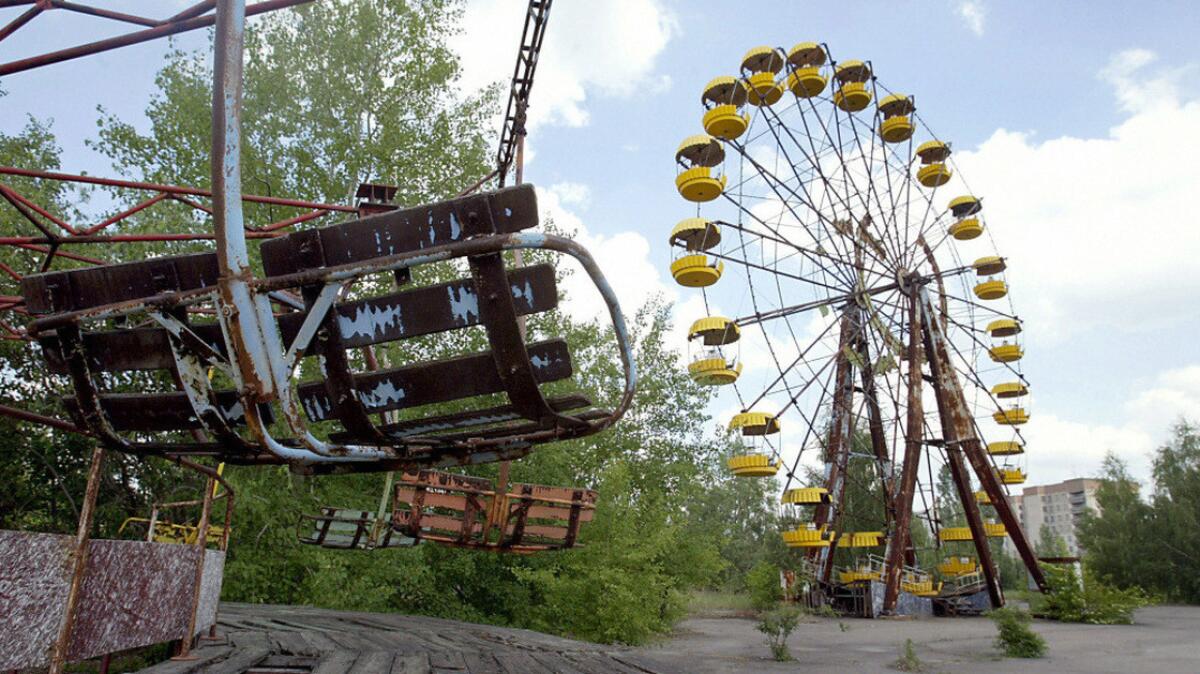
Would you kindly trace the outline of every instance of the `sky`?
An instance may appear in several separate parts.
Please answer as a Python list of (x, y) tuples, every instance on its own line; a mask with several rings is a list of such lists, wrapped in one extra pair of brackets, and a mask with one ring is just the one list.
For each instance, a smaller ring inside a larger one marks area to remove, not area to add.
[[(559, 0), (553, 8), (533, 93), (526, 179), (536, 184), (545, 213), (591, 248), (630, 313), (655, 292), (676, 303), (677, 333), (704, 311), (696, 293), (670, 281), (667, 233), (689, 210), (673, 188), (675, 148), (683, 137), (699, 132), (700, 88), (714, 76), (733, 73), (749, 47), (823, 41), (840, 58), (870, 59), (880, 80), (916, 96), (921, 116), (943, 138), (953, 140), (957, 167), (987, 204), (988, 227), (998, 251), (1009, 259), (1013, 300), (1026, 324), (1024, 370), (1034, 390), (1027, 436), (1030, 485), (1096, 474), (1106, 452), (1113, 451), (1144, 481), (1149, 475), (1149, 456), (1179, 417), (1200, 420), (1200, 234), (1190, 210), (1200, 177), (1200, 59), (1189, 46), (1200, 23), (1200, 6), (1187, 2), (1000, 2), (993, 0), (830, 3), (762, 0), (751, 5), (703, 0)], [(82, 144), (94, 135), (97, 105), (126, 119), (139, 120), (168, 44), (157, 42), (6, 78), (0, 85), (0, 131), (15, 131), (29, 110), (52, 118), (64, 148), (64, 170), (111, 174), (109, 167)], [(472, 0), (453, 44), (462, 57), (464, 92), (509, 77), (526, 4), (519, 0)], [(97, 35), (95, 20), (49, 15), (0, 44), (0, 60)], [(110, 6), (159, 14), (189, 3), (119, 0)], [(574, 311), (586, 316), (600, 307), (580, 289)], [(182, 49), (203, 47), (203, 34), (176, 39)], [(724, 397), (711, 408), (719, 423), (731, 407)], [(16, 10), (0, 10), (1, 22)]]

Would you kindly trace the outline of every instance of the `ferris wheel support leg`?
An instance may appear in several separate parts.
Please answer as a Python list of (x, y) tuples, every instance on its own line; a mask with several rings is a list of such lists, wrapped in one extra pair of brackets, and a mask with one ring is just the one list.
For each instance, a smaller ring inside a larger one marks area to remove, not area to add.
[(907, 380), (907, 413), (905, 429), (905, 450), (900, 477), (893, 506), (895, 516), (886, 551), (885, 590), (882, 611), (885, 615), (893, 614), (898, 600), (904, 561), (911, 537), (912, 504), (924, 442), (924, 413), (922, 405), (922, 393), (923, 381), (921, 347), (921, 326), (919, 306), (914, 292), (910, 297), (909, 314), (910, 340), (907, 346), (907, 360), (909, 368)]
[[(947, 342), (927, 291), (922, 288), (920, 296), (923, 327), (926, 333), (924, 340), (930, 368), (948, 462), (956, 491), (967, 521), (986, 582), (986, 587), (993, 607), (1003, 607), (1004, 598), (980, 511), (971, 489), (970, 478), (963, 461), (963, 453), (969, 453), (971, 446), (978, 447), (978, 440), (974, 431), (973, 422), (956, 375)], [(986, 479), (988, 471), (972, 458), (972, 466), (983, 483)]]
[(887, 447), (885, 430), (875, 382), (875, 371), (869, 348), (869, 340), (867, 336), (867, 319), (865, 311), (859, 310), (858, 351), (863, 364), (860, 374), (862, 390), (868, 413), (868, 427), (872, 448), (879, 468), (885, 505), (886, 526), (890, 526), (891, 521), (895, 518), (892, 499), (895, 478), (894, 469)]
[(851, 345), (857, 329), (856, 313), (858, 308), (850, 302), (842, 314), (836, 366), (835, 387), (832, 403), (829, 440), (826, 449), (826, 488), (830, 496), (830, 503), (819, 507), (813, 518), (817, 526), (834, 524), (834, 534), (828, 547), (817, 549), (817, 578), (824, 584), (828, 584), (831, 578), (834, 556), (839, 538), (836, 527), (841, 518), (845, 493), (845, 476), (853, 430), (853, 410), (854, 380), (846, 350)]
[[(1041, 592), (1047, 592), (1045, 577), (1038, 564), (1037, 557), (1012, 507), (977, 434), (960, 386), (950, 362), (949, 352), (938, 322), (933, 320), (933, 306), (927, 295), (923, 293), (922, 299), (926, 325), (933, 325), (936, 332), (934, 346), (937, 350), (936, 357), (931, 360), (931, 368), (940, 363), (946, 363), (945, 367), (933, 370), (933, 377), (940, 382), (944, 377), (946, 401), (939, 392), (938, 402), (945, 428), (948, 415), (959, 433), (957, 447), (965, 457), (969, 462), (982, 488), (988, 496), (1024, 564)], [(968, 483), (968, 492), (963, 498), (964, 508), (969, 512), (978, 510), (974, 497), (970, 492)], [(985, 546), (981, 553), (981, 564), (983, 560), (982, 552), (990, 550)], [(985, 574), (991, 567), (984, 568)]]

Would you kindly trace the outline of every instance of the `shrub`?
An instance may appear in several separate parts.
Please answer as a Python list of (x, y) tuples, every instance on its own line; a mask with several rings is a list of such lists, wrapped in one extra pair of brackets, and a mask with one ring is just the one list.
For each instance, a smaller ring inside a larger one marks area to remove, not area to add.
[(919, 672), (923, 671), (923, 666), (920, 660), (916, 655), (914, 645), (911, 639), (907, 639), (901, 651), (901, 656), (892, 664), (896, 669), (906, 672)]
[(757, 629), (764, 634), (774, 659), (778, 661), (788, 661), (792, 660), (786, 644), (787, 639), (799, 622), (801, 611), (794, 607), (784, 607), (762, 613)]
[(991, 610), (987, 615), (996, 623), (999, 633), (994, 645), (1004, 651), (1007, 657), (1038, 658), (1044, 656), (1046, 649), (1046, 644), (1044, 639), (1030, 628), (1031, 616), (1026, 611), (1010, 607)]
[(746, 582), (750, 596), (751, 602), (755, 609), (762, 611), (773, 608), (782, 598), (782, 589), (780, 585), (778, 568), (766, 561), (760, 561), (747, 573)]
[(1150, 602), (1141, 588), (1134, 587), (1122, 590), (1105, 584), (1089, 572), (1085, 572), (1082, 584), (1073, 566), (1043, 565), (1043, 570), (1046, 576), (1049, 591), (1038, 607), (1039, 614), (1054, 620), (1095, 624), (1132, 624), (1134, 611)]

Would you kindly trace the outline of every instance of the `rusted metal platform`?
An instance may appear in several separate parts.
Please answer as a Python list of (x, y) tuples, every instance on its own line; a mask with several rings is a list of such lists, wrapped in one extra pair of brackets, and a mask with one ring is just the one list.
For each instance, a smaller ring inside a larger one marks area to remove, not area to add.
[(273, 672), (313, 672), (321, 674), (390, 674), (447, 673), (468, 674), (629, 673), (648, 674), (685, 671), (666, 667), (630, 650), (576, 641), (530, 631), (407, 615), (332, 611), (305, 607), (221, 604), (217, 641), (204, 642), (194, 653), (196, 660), (167, 662), (142, 670), (142, 674), (265, 674)]

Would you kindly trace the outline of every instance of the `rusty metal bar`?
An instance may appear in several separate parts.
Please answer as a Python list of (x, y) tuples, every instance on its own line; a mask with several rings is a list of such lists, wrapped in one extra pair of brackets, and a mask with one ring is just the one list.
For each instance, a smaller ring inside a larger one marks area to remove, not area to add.
[(101, 480), (101, 474), (106, 453), (103, 445), (97, 444), (93, 449), (85, 496), (81, 507), (72, 556), (72, 574), (64, 609), (63, 620), (52, 652), (49, 674), (60, 674), (64, 671), (79, 598), (87, 563), (89, 541)]
[[(203, 15), (172, 22), (164, 23), (155, 27), (35, 56), (0, 64), (0, 76), (4, 76), (111, 50), (213, 25), (217, 20), (216, 15)], [(243, 1), (243, 15), (253, 15), (306, 3), (312, 0), (268, 0), (245, 7)]]
[(0, 41), (4, 40), (34, 18), (44, 11), (45, 7), (41, 4), (37, 3), (8, 24), (0, 29)]
[(22, 421), (38, 424), (65, 431), (82, 435), (90, 435), (90, 432), (80, 428), (71, 423), (61, 420), (5, 405), (0, 404), (0, 415), (7, 416)]
[(926, 291), (923, 287), (920, 294), (925, 346), (927, 352), (940, 419), (945, 451), (956, 491), (962, 506), (984, 576), (991, 605), (998, 608), (1004, 605), (1003, 593), (992, 557), (987, 535), (962, 457), (961, 443), (974, 436), (972, 417), (961, 399), (962, 394), (941, 326)]
[(48, 0), (52, 7), (80, 13), (148, 27), (155, 27), (161, 25), (160, 21), (139, 16), (80, 4), (63, 0)]
[[(814, 522), (817, 527), (838, 522), (842, 513), (845, 490), (845, 475), (853, 431), (852, 410), (854, 388), (851, 364), (844, 351), (851, 343), (858, 324), (854, 315), (858, 310), (857, 306), (849, 303), (843, 310), (841, 321), (838, 351), (836, 357), (835, 389), (832, 402), (829, 441), (826, 447), (826, 488), (830, 496), (829, 503), (818, 506), (814, 514)], [(827, 584), (831, 577), (838, 536), (836, 530), (829, 546), (816, 550), (818, 579)]]
[(907, 412), (905, 428), (905, 451), (893, 508), (895, 516), (886, 551), (885, 582), (885, 592), (882, 610), (884, 614), (894, 613), (899, 595), (903, 569), (902, 563), (911, 538), (912, 505), (923, 444), (924, 415), (922, 401), (922, 366), (920, 310), (915, 292), (909, 292), (909, 314), (908, 318), (910, 338), (907, 348), (907, 359), (909, 367), (907, 382)]

